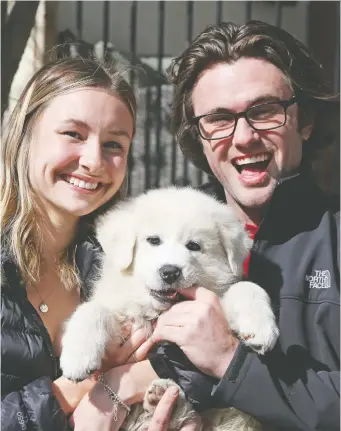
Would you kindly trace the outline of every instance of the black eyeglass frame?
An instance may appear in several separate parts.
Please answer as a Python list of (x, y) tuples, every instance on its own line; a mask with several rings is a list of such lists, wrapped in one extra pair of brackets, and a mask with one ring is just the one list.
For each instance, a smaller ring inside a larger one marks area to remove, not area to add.
[[(201, 138), (209, 141), (214, 140), (219, 140), (224, 139), (233, 135), (236, 129), (239, 118), (244, 118), (253, 130), (260, 131), (273, 130), (281, 127), (285, 125), (287, 120), (287, 108), (293, 104), (297, 103), (296, 95), (287, 100), (281, 100), (268, 102), (256, 105), (253, 106), (244, 111), (234, 114), (230, 112), (225, 112), (234, 117), (234, 124), (233, 131), (228, 135), (222, 137), (216, 138), (209, 138), (202, 136), (200, 131), (199, 122), (202, 118), (213, 115), (218, 114), (218, 115), (222, 113), (211, 113), (205, 114), (198, 116), (192, 118), (193, 124), (197, 127), (199, 135), (201, 136)], [(253, 109), (262, 106), (270, 105), (271, 104), (278, 104), (284, 108), (284, 120), (282, 124), (277, 126), (265, 129), (257, 129), (250, 121), (248, 117), (248, 112)]]

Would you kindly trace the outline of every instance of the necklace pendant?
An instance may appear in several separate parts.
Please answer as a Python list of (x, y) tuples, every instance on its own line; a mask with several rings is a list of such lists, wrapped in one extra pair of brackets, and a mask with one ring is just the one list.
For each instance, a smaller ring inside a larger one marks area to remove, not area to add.
[(47, 313), (49, 309), (47, 304), (44, 302), (42, 302), (39, 306), (39, 310), (43, 313)]

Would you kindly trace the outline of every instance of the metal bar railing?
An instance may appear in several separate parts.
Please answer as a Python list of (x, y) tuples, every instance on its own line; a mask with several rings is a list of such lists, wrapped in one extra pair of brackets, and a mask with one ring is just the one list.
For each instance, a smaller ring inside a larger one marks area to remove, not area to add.
[[(131, 4), (130, 15), (130, 43), (131, 63), (131, 67), (129, 75), (130, 77), (130, 83), (134, 90), (135, 88), (135, 71), (133, 68), (136, 63), (137, 34), (137, 22), (138, 2), (133, 1)], [(131, 195), (132, 187), (132, 174), (134, 166), (134, 156), (133, 158), (134, 150), (134, 142), (132, 142), (131, 145), (128, 157), (128, 178), (127, 193), (129, 197)]]
[(109, 26), (110, 2), (108, 1), (104, 1), (103, 4), (103, 60), (105, 61), (107, 58), (107, 51), (109, 39)]
[[(157, 88), (156, 109), (156, 168), (155, 183), (155, 187), (159, 187), (160, 183), (161, 167), (162, 169), (163, 162), (161, 142), (162, 115), (162, 83), (158, 82)], [(159, 27), (158, 32), (159, 36), (158, 51), (158, 71), (161, 76), (162, 72), (164, 48), (164, 34), (165, 12), (165, 2), (161, 0), (158, 5), (159, 15)]]
[(282, 1), (276, 1), (275, 17), (275, 25), (279, 27), (281, 27), (282, 21), (282, 5), (283, 7)]
[[(217, 1), (216, 4), (216, 18), (220, 20), (221, 20), (222, 12), (222, 1)], [(201, 169), (197, 168), (196, 173), (196, 179), (197, 185), (201, 185), (203, 181), (203, 172)], [(191, 37), (190, 41), (192, 41), (193, 37), (193, 35), (191, 35)], [(192, 25), (193, 27), (193, 22)]]
[(1, 29), (3, 30), (7, 19), (8, 11), (8, 1), (3, 0), (2, 2), (1, 0)]
[(222, 20), (223, 4), (223, 2), (221, 1), (216, 1), (216, 24), (219, 24)]
[(171, 152), (171, 179), (170, 177), (171, 184), (176, 184), (177, 176), (177, 143), (174, 135), (172, 133)]
[(76, 10), (76, 20), (77, 38), (78, 40), (82, 40), (83, 36), (83, 1), (77, 1)]
[[(133, 1), (131, 4), (130, 17), (130, 50), (131, 56), (132, 62), (131, 60), (132, 65), (136, 65), (137, 40), (137, 18), (138, 6), (138, 2)], [(130, 72), (130, 81), (131, 85), (134, 85), (135, 81), (135, 73), (133, 69), (131, 69)]]
[[(187, 3), (187, 46), (189, 46), (192, 41), (193, 33), (193, 23), (194, 5), (195, 3), (190, 0)], [(183, 160), (183, 185), (187, 185), (189, 184), (188, 167), (189, 163), (187, 159), (185, 157)]]
[(145, 143), (143, 162), (144, 160), (144, 186), (145, 190), (149, 189), (151, 185), (150, 164), (150, 144), (151, 136), (150, 132), (151, 124), (151, 115), (150, 117), (151, 111), (151, 89), (148, 84), (146, 88), (145, 99), (145, 110), (144, 133), (144, 145)]
[(248, 21), (252, 19), (252, 15), (253, 3), (252, 1), (247, 1), (246, 4), (246, 21)]

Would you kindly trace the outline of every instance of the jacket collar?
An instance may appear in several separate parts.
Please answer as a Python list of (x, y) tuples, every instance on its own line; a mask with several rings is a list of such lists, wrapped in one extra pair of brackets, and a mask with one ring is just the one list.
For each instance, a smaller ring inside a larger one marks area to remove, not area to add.
[[(303, 182), (313, 184), (314, 182), (313, 175), (311, 169), (307, 165), (302, 164), (299, 169), (295, 172), (287, 175), (278, 180), (272, 199), (281, 185), (286, 184), (286, 185), (291, 184), (291, 185), (296, 184), (295, 180), (299, 182)], [(213, 176), (211, 176), (209, 182), (198, 188), (211, 194), (213, 194), (222, 202), (226, 203), (226, 198), (224, 189), (221, 183)]]
[[(307, 220), (317, 223), (320, 216), (328, 207), (336, 209), (339, 204), (339, 198), (332, 199), (320, 189), (314, 182), (311, 172), (306, 169), (301, 169), (297, 172), (287, 176), (279, 180), (273, 193), (267, 210), (257, 233), (255, 239), (265, 239), (278, 237), (299, 231), (307, 226)], [(209, 184), (200, 187), (201, 190), (216, 197), (220, 201), (226, 203), (226, 196), (223, 188), (216, 178), (212, 178)]]

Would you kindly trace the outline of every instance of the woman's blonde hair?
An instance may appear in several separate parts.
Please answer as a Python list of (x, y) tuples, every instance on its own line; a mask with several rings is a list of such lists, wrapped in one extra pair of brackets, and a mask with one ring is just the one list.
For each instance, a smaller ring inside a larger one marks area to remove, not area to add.
[[(126, 104), (132, 115), (135, 125), (136, 115), (136, 101), (134, 93), (131, 87), (124, 78), (123, 73), (101, 65), (96, 59), (79, 57), (60, 59), (49, 63), (36, 72), (27, 84), (16, 105), (10, 117), (6, 128), (7, 132), (1, 147), (1, 167), (2, 171), (1, 190), (2, 207), (1, 228), (1, 236), (3, 244), (7, 249), (17, 265), (22, 277), (28, 282), (35, 283), (39, 280), (42, 261), (42, 230), (47, 226), (37, 204), (37, 198), (29, 184), (28, 169), (28, 159), (30, 143), (34, 137), (32, 132), (37, 119), (48, 103), (55, 97), (79, 88), (90, 87), (101, 88), (115, 92)], [(88, 234), (93, 228), (93, 222), (96, 216), (107, 209), (122, 197), (122, 187), (107, 204), (88, 216), (82, 216), (78, 236), (60, 258), (59, 269), (61, 280), (67, 289), (73, 288), (78, 285), (77, 271), (74, 264), (74, 250), (80, 234)]]

